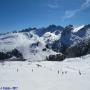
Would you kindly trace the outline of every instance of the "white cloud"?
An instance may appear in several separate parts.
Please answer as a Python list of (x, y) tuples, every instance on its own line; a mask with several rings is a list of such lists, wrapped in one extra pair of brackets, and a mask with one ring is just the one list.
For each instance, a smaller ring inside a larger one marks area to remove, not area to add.
[(86, 0), (85, 3), (84, 2), (81, 6), (81, 9), (85, 9), (89, 7), (90, 5), (90, 0)]
[(58, 8), (59, 6), (59, 0), (51, 0), (51, 2), (47, 5), (48, 7), (53, 9), (54, 8)]
[(60, 7), (56, 4), (48, 4), (48, 7), (51, 8), (57, 8)]
[(65, 11), (65, 15), (63, 16), (63, 20), (70, 18), (71, 18), (77, 14), (79, 12), (83, 11), (83, 10), (88, 8), (90, 5), (90, 0), (86, 0), (80, 7), (80, 8), (72, 10), (69, 10)]
[(65, 18), (63, 19), (74, 17), (72, 16), (76, 15), (76, 13), (80, 10), (78, 9), (74, 10), (71, 10), (65, 11), (65, 14), (63, 18)]

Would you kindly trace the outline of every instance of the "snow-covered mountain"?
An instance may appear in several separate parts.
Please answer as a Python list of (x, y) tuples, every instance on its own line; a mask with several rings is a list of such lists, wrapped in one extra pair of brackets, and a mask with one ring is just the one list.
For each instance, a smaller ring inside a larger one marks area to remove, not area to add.
[[(45, 28), (41, 28), (39, 29), (35, 28), (31, 28), (27, 29), (17, 32), (13, 32), (4, 34), (0, 34), (0, 51), (2, 56), (4, 54), (11, 58), (17, 58), (17, 55), (14, 55), (18, 52), (19, 53), (23, 56), (24, 59), (27, 59), (31, 61), (35, 61), (38, 60), (38, 61), (42, 60), (46, 60), (46, 57), (49, 57), (49, 55), (55, 55), (60, 53), (60, 54), (62, 53), (68, 57), (68, 56), (69, 55), (69, 57), (73, 57), (80, 56), (75, 54), (80, 54), (81, 52), (74, 52), (72, 53), (76, 55), (71, 55), (71, 52), (68, 51), (72, 51), (72, 48), (80, 51), (83, 47), (84, 48), (83, 50), (84, 54), (81, 54), (81, 56), (89, 52), (90, 36), (90, 24), (87, 25), (84, 25), (76, 27), (77, 26), (69, 25), (65, 27), (53, 25), (51, 25)], [(10, 57), (11, 52), (12, 54)], [(17, 50), (17, 52), (16, 51), (14, 50)], [(68, 54), (66, 53), (70, 53)]]
[(50, 54), (54, 54), (55, 52), (51, 50), (47, 49), (45, 50), (44, 51), (45, 47), (44, 37), (42, 38), (35, 34), (34, 33), (32, 30), (31, 32), (17, 33), (10, 33), (5, 35), (1, 35), (0, 38), (0, 52), (5, 52), (3, 53), (8, 52), (9, 52), (13, 50), (13, 49), (17, 49), (20, 53), (22, 53), (24, 59), (35, 60), (44, 60), (46, 57), (47, 56)]
[[(70, 51), (68, 50), (70, 47), (71, 51), (73, 51), (74, 54), (76, 52), (72, 50), (72, 46), (73, 47), (78, 51), (80, 51), (78, 54), (81, 54), (79, 53), (84, 52), (79, 50), (82, 49), (82, 51), (84, 47), (85, 49), (84, 50), (86, 53), (85, 54), (88, 52), (90, 43), (90, 25), (86, 25), (80, 26), (75, 28), (73, 25), (68, 25), (70, 26), (66, 26), (64, 30), (63, 30), (61, 34), (61, 38), (59, 40), (55, 41), (53, 45), (52, 46), (53, 50), (62, 52), (63, 53), (67, 55), (66, 53), (70, 53)], [(80, 55), (81, 57), (82, 55), (83, 54)], [(79, 55), (77, 55), (75, 55), (77, 56)]]
[[(8, 58), (7, 60), (19, 60), (14, 62), (13, 61), (9, 61), (1, 62), (0, 65), (0, 89), (7, 88), (18, 90), (65, 90), (90, 90), (90, 55), (83, 56), (82, 55), (89, 54), (90, 52), (90, 25), (86, 25), (75, 27), (77, 26), (70, 25), (68, 26), (66, 26), (62, 31), (60, 30), (54, 30), (53, 32), (49, 31), (43, 31), (45, 32), (41, 35), (39, 35), (36, 33), (36, 29), (24, 30), (23, 31), (3, 34), (0, 34), (0, 61), (5, 59)], [(60, 56), (71, 57), (75, 57), (77, 58), (67, 58), (62, 62), (55, 62), (54, 60), (56, 60), (60, 61), (61, 58), (64, 58)], [(51, 60), (53, 61), (47, 61), (39, 62), (37, 61), (45, 60), (46, 60), (47, 57), (47, 60)], [(21, 60), (25, 59), (27, 61), (23, 62), (24, 61), (19, 61), (21, 58)], [(30, 61), (35, 61), (37, 62), (28, 62)], [(82, 56), (82, 57), (77, 57), (78, 56)]]

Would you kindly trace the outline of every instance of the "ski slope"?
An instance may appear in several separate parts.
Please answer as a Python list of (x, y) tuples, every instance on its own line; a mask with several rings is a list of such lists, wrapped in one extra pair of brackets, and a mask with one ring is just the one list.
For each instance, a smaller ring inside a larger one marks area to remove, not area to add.
[(15, 90), (90, 90), (90, 55), (89, 55), (79, 58), (74, 58), (64, 60), (66, 61), (60, 62), (52, 62), (48, 61), (36, 62), (27, 62), (29, 61), (21, 62), (17, 61), (13, 62), (13, 61), (8, 62), (4, 62), (0, 63), (0, 87), (17, 87), (17, 89)]

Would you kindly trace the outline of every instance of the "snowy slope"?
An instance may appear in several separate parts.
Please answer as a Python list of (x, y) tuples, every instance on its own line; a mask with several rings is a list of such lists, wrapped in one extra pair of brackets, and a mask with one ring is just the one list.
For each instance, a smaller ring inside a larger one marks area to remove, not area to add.
[[(38, 61), (41, 60), (45, 60), (47, 55), (48, 56), (51, 54), (56, 54), (54, 51), (46, 49), (48, 50), (44, 51), (42, 50), (44, 49), (46, 44), (42, 37), (37, 36), (39, 35), (34, 34), (34, 32), (32, 31), (30, 32), (25, 33), (27, 32), (24, 33), (12, 33), (0, 36), (0, 52), (6, 52), (10, 51), (14, 49), (18, 49), (22, 54), (25, 60), (26, 59), (27, 59), (31, 61), (38, 60)], [(37, 45), (38, 42), (38, 47)]]
[(17, 87), (17, 89), (15, 90), (90, 90), (90, 55), (80, 58), (76, 58), (66, 59), (65, 61), (61, 62), (47, 62), (49, 61), (37, 62), (32, 63), (30, 62), (10, 62), (12, 61), (8, 62), (0, 63), (0, 87), (8, 87), (12, 88), (13, 87)]
[(85, 26), (86, 25), (82, 25), (80, 26), (74, 27), (74, 28), (73, 32), (77, 32)]
[(41, 37), (45, 43), (52, 43), (57, 40), (59, 40), (61, 34), (57, 35), (54, 34), (56, 33), (47, 32)]
[[(52, 43), (55, 41), (59, 41), (58, 44), (62, 43), (62, 42), (69, 45), (77, 44), (77, 41), (79, 41), (83, 39), (87, 39), (87, 41), (90, 37), (90, 30), (89, 26), (81, 26), (77, 28), (73, 28), (73, 30), (71, 31), (67, 31), (66, 29), (65, 35), (61, 35), (61, 33), (57, 34), (54, 33), (56, 32), (47, 32), (43, 33), (43, 35), (39, 37), (36, 33), (35, 35), (35, 31), (26, 32), (12, 33), (7, 34), (3, 35), (0, 35), (0, 52), (5, 52), (10, 51), (15, 48), (19, 50), (23, 55), (24, 58), (28, 60), (23, 62), (21, 61), (10, 61), (0, 62), (0, 89), (4, 87), (8, 87), (12, 88), (14, 87), (18, 88), (15, 90), (90, 90), (90, 55), (87, 55), (82, 57), (74, 58), (70, 58), (66, 59), (62, 62), (48, 61), (44, 61), (46, 60), (45, 58), (51, 54), (58, 54), (52, 50), (48, 49), (47, 49), (44, 51), (42, 50), (46, 48), (46, 44), (48, 43)], [(36, 61), (37, 62), (32, 62), (32, 61)], [(57, 49), (57, 45), (55, 45), (56, 47)], [(52, 28), (51, 31), (53, 30)], [(59, 47), (60, 49), (60, 46)], [(43, 62), (40, 62), (41, 61)]]

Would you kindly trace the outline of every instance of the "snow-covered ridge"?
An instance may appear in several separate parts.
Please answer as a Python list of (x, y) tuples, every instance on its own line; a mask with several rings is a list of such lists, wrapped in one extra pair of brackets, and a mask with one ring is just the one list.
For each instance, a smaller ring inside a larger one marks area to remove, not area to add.
[[(58, 51), (62, 52), (60, 51), (61, 47), (63, 49), (62, 45), (66, 46), (65, 45), (69, 47), (70, 46), (74, 46), (74, 44), (77, 45), (77, 43), (84, 40), (85, 38), (85, 40), (89, 40), (90, 38), (90, 25), (84, 25), (77, 27), (72, 26), (74, 25), (70, 25), (64, 28), (60, 26), (61, 27), (53, 25), (52, 25), (47, 28), (38, 29), (25, 31), (21, 32), (23, 31), (19, 32), (11, 33), (0, 35), (0, 52), (4, 52), (13, 51), (11, 50), (15, 49), (19, 50), (22, 54), (25, 60), (26, 59), (27, 59), (31, 61), (41, 60), (45, 60), (47, 56), (51, 55), (52, 54), (57, 54), (57, 51)], [(54, 50), (51, 48), (46, 48), (46, 45), (52, 45), (49, 47), (53, 47), (55, 46)], [(42, 35), (40, 34), (41, 32), (42, 34)], [(56, 45), (55, 43), (56, 41)], [(56, 50), (57, 48), (58, 50)]]
[(17, 49), (23, 54), (24, 59), (27, 59), (31, 61), (34, 60), (32, 61), (39, 60), (37, 61), (41, 60), (45, 60), (46, 56), (49, 56), (49, 54), (55, 54), (55, 52), (51, 50), (42, 51), (44, 50), (42, 49), (44, 49), (46, 44), (45, 43), (43, 39), (43, 37), (39, 37), (39, 36), (35, 34), (31, 31), (32, 32), (22, 33), (13, 33), (1, 36), (0, 39), (0, 52), (7, 52), (12, 50), (16, 48)]
[(86, 25), (82, 25), (80, 26), (74, 27), (74, 28), (73, 32), (77, 32), (85, 26)]

